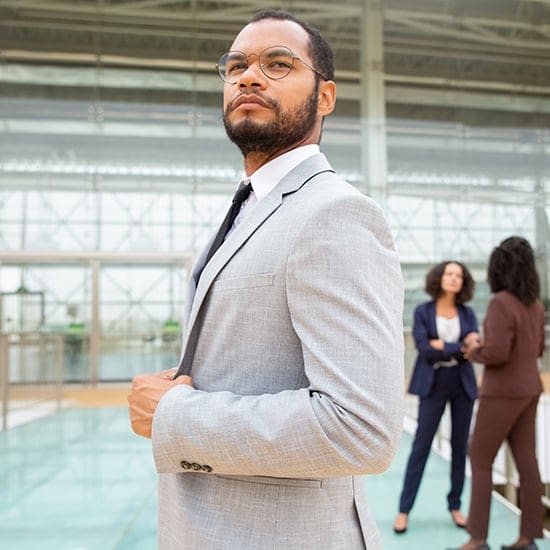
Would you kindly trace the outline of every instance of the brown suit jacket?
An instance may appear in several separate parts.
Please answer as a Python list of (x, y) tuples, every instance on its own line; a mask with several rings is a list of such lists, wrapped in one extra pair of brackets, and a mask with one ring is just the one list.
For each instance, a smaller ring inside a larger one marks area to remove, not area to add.
[(479, 396), (484, 397), (494, 396), (503, 397), (523, 397), (541, 394), (543, 389), (536, 359), (542, 355), (544, 348), (544, 310), (542, 304), (538, 301), (528, 306), (524, 305), (516, 296), (506, 290), (495, 293), (489, 304), (484, 322), (484, 336), (483, 345), (474, 352), (472, 360), (485, 364), (485, 368)]

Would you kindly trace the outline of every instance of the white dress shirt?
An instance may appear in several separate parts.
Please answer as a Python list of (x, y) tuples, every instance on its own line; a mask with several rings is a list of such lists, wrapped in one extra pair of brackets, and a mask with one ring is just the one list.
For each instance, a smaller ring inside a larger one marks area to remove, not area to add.
[(243, 180), (249, 179), (253, 187), (250, 195), (244, 203), (231, 229), (228, 234), (239, 224), (250, 211), (256, 203), (260, 201), (271, 192), (276, 185), (280, 182), (283, 177), (299, 164), (311, 156), (318, 154), (320, 150), (318, 144), (311, 144), (296, 148), (275, 158), (262, 166), (249, 177), (244, 175)]

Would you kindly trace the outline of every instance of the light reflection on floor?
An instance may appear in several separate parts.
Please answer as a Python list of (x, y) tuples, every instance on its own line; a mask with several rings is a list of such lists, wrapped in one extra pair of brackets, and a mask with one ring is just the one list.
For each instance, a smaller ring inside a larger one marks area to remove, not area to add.
[[(103, 408), (70, 408), (0, 433), (0, 548), (12, 550), (104, 550), (108, 549), (156, 550), (156, 480), (149, 441), (133, 435), (130, 430), (126, 408), (121, 407)], [(405, 434), (397, 457), (389, 471), (367, 479), (367, 492), (372, 511), (379, 523), (385, 550), (442, 549), (458, 545), (465, 540), (465, 534), (451, 523), (445, 504), (445, 495), (448, 488), (448, 464), (438, 455), (431, 456), (410, 522), (410, 527), (406, 535), (395, 535), (391, 530), (404, 466), (410, 446), (410, 437)], [(493, 550), (516, 539), (518, 521), (517, 515), (500, 502), (493, 500), (490, 541)], [(550, 541), (538, 541), (539, 549), (550, 550)], [(466, 512), (469, 495), (467, 487), (464, 498)]]

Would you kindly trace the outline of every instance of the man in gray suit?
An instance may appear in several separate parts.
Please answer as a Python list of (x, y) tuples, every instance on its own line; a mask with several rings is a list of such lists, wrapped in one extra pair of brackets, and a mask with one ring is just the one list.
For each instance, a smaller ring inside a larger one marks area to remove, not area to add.
[(402, 276), (388, 225), (377, 205), (337, 176), (318, 147), (324, 117), (332, 112), (335, 102), (332, 51), (317, 30), (287, 13), (270, 11), (257, 14), (241, 31), (217, 66), (224, 83), (224, 123), (230, 139), (241, 149), (252, 190), (217, 251), (200, 256), (190, 284), (191, 297), (180, 369), (135, 377), (129, 398), (132, 427), (136, 433), (151, 438), (159, 480), (159, 549), (221, 550), (381, 549), (378, 531), (367, 509), (362, 475), (382, 472), (390, 465), (401, 434), (403, 394)]

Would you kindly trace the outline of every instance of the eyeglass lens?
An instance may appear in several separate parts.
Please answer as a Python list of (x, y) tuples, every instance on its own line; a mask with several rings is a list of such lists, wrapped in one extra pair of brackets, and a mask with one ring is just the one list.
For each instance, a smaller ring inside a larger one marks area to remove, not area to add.
[[(276, 80), (283, 78), (289, 74), (293, 67), (295, 57), (290, 49), (283, 47), (278, 46), (265, 49), (259, 55), (259, 65), (261, 70), (268, 78)], [(240, 76), (245, 72), (249, 65), (249, 56), (240, 51), (233, 51), (223, 54), (218, 63), (218, 70), (220, 75), (223, 80), (229, 83), (236, 83)]]

